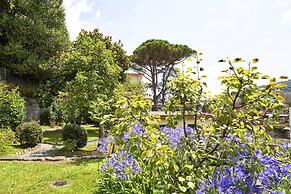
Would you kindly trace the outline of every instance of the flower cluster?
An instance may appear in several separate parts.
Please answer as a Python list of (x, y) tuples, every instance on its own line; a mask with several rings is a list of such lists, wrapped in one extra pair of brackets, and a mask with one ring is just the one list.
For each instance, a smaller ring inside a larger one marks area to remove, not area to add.
[(133, 125), (129, 131), (125, 132), (124, 131), (123, 138), (124, 142), (127, 142), (129, 140), (132, 133), (135, 135), (139, 138), (140, 138), (140, 136), (144, 134), (144, 131), (139, 123), (138, 123), (134, 125)]
[(110, 137), (103, 137), (105, 138), (101, 138), (98, 143), (98, 145), (96, 149), (96, 151), (98, 151), (102, 153), (107, 153), (109, 151)]
[(110, 157), (106, 162), (106, 163), (101, 166), (102, 171), (105, 172), (112, 174), (110, 175), (114, 175), (118, 178), (120, 178), (124, 179), (129, 177), (129, 175), (133, 174), (137, 174), (141, 169), (138, 165), (138, 164), (134, 159), (132, 155), (128, 152), (124, 151), (119, 151), (118, 153)]
[(232, 159), (236, 164), (231, 167), (225, 167), (224, 169), (220, 169), (216, 170), (212, 176), (204, 181), (200, 180), (199, 187), (196, 193), (201, 194), (213, 192), (224, 193), (233, 193), (237, 194), (246, 193), (281, 193), (272, 190), (275, 188), (279, 188), (280, 184), (283, 179), (291, 180), (291, 176), (288, 170), (291, 168), (291, 164), (287, 164), (283, 165), (272, 156), (262, 155), (260, 151), (256, 150), (252, 156), (249, 152), (245, 150), (241, 152), (237, 152), (237, 156)]
[[(180, 144), (182, 140), (185, 136), (184, 129), (182, 128), (171, 128), (163, 127), (159, 129), (161, 130), (160, 131), (165, 134), (165, 141), (169, 142), (170, 146), (172, 147), (176, 147)], [(186, 130), (186, 134), (192, 137), (193, 138), (195, 134), (193, 128), (189, 127), (187, 127)]]

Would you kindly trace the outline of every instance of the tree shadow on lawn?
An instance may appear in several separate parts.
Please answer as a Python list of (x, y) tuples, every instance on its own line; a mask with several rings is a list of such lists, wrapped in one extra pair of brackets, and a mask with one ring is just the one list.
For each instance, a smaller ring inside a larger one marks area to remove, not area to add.
[[(48, 131), (44, 131), (43, 134), (43, 143), (46, 143), (56, 145), (62, 145), (62, 129), (56, 129), (58, 130)], [(91, 128), (89, 128), (85, 127), (88, 133), (88, 140), (97, 140), (99, 136), (99, 132), (98, 128), (89, 127)]]

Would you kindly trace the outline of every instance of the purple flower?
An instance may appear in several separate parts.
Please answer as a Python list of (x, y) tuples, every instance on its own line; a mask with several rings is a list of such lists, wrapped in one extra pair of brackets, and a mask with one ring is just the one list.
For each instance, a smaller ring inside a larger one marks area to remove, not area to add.
[(98, 145), (96, 149), (96, 151), (102, 152), (103, 153), (107, 153), (109, 149), (110, 139), (109, 137), (104, 137), (106, 138), (100, 138), (102, 139), (98, 141)]
[(106, 163), (101, 166), (101, 170), (117, 177), (118, 178), (124, 179), (129, 177), (130, 174), (135, 174), (139, 173), (141, 169), (136, 162), (133, 157), (129, 152), (125, 151), (120, 151), (116, 154), (115, 154), (108, 159), (107, 159)]
[(135, 135), (139, 137), (143, 134), (144, 134), (144, 132), (140, 124), (138, 123), (134, 125), (133, 125), (131, 129)]

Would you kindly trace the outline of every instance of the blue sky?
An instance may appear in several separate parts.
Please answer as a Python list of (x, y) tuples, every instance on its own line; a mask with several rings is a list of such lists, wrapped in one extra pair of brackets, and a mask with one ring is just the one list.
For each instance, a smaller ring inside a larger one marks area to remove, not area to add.
[(204, 53), (204, 65), (208, 77), (209, 89), (215, 93), (220, 91), (218, 76), (222, 74), (219, 72), (227, 66), (217, 63), (218, 59), (229, 57), (240, 57), (250, 60), (253, 58), (260, 58), (259, 70), (265, 74), (276, 76), (285, 75), (291, 77), (291, 0), (121, 0), (64, 0), (64, 5), (66, 12), (66, 22), (72, 41), (82, 29), (91, 30), (98, 27), (104, 34), (112, 36), (114, 40), (121, 40), (124, 45), (124, 48), (129, 54), (145, 40), (153, 38), (165, 39), (173, 43), (185, 44), (198, 51)]

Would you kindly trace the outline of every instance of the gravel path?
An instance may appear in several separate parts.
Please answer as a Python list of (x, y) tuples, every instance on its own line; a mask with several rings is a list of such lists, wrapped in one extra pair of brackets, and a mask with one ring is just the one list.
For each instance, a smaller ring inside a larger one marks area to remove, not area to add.
[[(55, 147), (51, 144), (47, 144), (41, 143), (42, 144), (38, 144), (35, 148), (30, 149), (22, 154), (17, 154), (10, 156), (8, 156), (0, 157), (0, 162), (1, 160), (10, 161), (68, 161), (80, 159), (93, 159), (100, 158), (100, 156), (89, 156), (75, 157), (57, 156), (53, 156), (52, 154), (55, 148), (59, 149), (63, 147), (64, 146), (59, 146)], [(97, 142), (99, 141), (96, 140), (92, 141), (88, 141), (87, 145), (93, 145), (99, 143)]]

